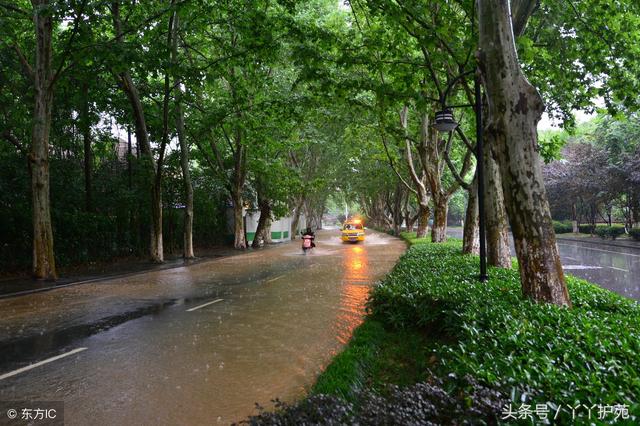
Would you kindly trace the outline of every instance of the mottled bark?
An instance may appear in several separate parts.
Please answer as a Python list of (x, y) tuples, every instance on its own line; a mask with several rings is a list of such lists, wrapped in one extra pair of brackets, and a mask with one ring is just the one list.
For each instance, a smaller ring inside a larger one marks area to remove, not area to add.
[(537, 124), (544, 109), (540, 95), (524, 76), (518, 61), (510, 14), (509, 0), (478, 0), (478, 17), (480, 34), (479, 49), (479, 60), (486, 89), (490, 113), (488, 130), (495, 142), (494, 149), (500, 169), (505, 202), (514, 238), (518, 259), (523, 295), (536, 301), (553, 303), (559, 305), (571, 305), (559, 256), (543, 180), (537, 142)]
[(443, 188), (442, 177), (446, 163), (443, 156), (445, 145), (444, 141), (439, 140), (437, 130), (429, 122), (429, 117), (427, 113), (422, 114), (420, 143), (417, 147), (430, 193), (433, 200), (434, 218), (431, 233), (431, 241), (437, 243), (446, 241), (446, 235), (448, 204), (450, 197), (454, 193)]
[(243, 208), (244, 201), (240, 192), (235, 192), (233, 198), (233, 207), (234, 229), (234, 248), (237, 249), (242, 250), (247, 248), (247, 244), (245, 231), (244, 220), (244, 206)]
[(491, 151), (494, 144), (490, 137), (485, 137), (486, 147), (483, 154), (484, 160), (484, 172), (485, 182), (484, 195), (487, 254), (487, 263), (490, 265), (503, 268), (511, 268), (511, 256), (509, 244), (510, 235), (506, 210), (504, 203), (504, 199), (500, 171)]
[[(420, 177), (417, 172), (414, 163), (411, 143), (408, 137), (405, 140), (405, 157), (409, 170), (411, 179), (416, 189), (406, 186), (416, 195), (418, 206), (418, 213), (417, 238), (422, 238), (426, 237), (428, 228), (428, 223), (430, 215), (429, 203), (431, 197), (426, 182), (426, 177), (424, 171), (424, 160), (420, 157), (423, 172)], [(408, 107), (406, 106), (401, 110), (400, 117), (400, 123), (405, 133), (408, 131)], [(421, 155), (424, 151), (425, 139), (421, 138), (420, 145), (417, 150)]]
[(33, 19), (36, 33), (36, 47), (34, 76), (34, 106), (32, 130), (31, 150), (29, 155), (31, 174), (33, 233), (33, 265), (32, 272), (35, 279), (57, 279), (57, 274), (54, 254), (50, 204), (49, 145), (53, 97), (52, 44), (53, 23), (51, 15), (48, 10), (49, 0), (33, 1), (34, 11)]
[[(450, 161), (449, 154), (454, 134), (449, 135), (448, 141), (438, 139), (438, 130), (429, 123), (429, 114), (422, 113), (421, 140), (418, 150), (433, 201), (434, 207), (434, 223), (432, 229), (432, 242), (438, 243), (446, 241), (448, 205), (450, 198), (462, 185), (466, 186), (464, 179), (471, 167), (472, 150), (468, 148), (459, 173)], [(443, 184), (444, 169), (448, 166), (454, 176), (453, 182), (447, 187)], [(470, 145), (463, 132), (459, 131), (459, 135)]]
[(272, 223), (271, 218), (265, 226), (264, 235), (264, 240), (263, 240), (265, 245), (273, 244), (271, 228), (272, 227)]
[(431, 240), (435, 243), (445, 242), (447, 238), (446, 232), (447, 228), (447, 221), (449, 197), (442, 194), (436, 194), (432, 197), (434, 208), (434, 218), (431, 230)]
[(258, 248), (264, 243), (266, 243), (266, 235), (267, 229), (270, 229), (271, 219), (271, 204), (270, 200), (263, 195), (258, 183), (258, 203), (260, 211), (260, 214), (255, 235), (252, 244), (252, 248)]
[(425, 238), (427, 235), (428, 227), (428, 223), (430, 216), (430, 209), (428, 205), (420, 204), (418, 206), (418, 216), (417, 233), (416, 238)]
[(463, 247), (462, 252), (465, 254), (479, 254), (479, 243), (478, 204), (478, 187), (477, 174), (471, 184), (468, 191), (468, 199), (463, 230)]

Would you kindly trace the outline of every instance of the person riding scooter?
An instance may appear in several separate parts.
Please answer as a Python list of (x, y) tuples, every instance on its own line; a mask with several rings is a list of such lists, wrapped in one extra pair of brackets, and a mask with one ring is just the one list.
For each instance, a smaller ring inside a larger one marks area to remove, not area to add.
[(302, 245), (303, 253), (306, 254), (308, 250), (310, 250), (315, 247), (314, 238), (315, 240), (315, 235), (311, 229), (310, 227), (307, 227), (302, 236)]

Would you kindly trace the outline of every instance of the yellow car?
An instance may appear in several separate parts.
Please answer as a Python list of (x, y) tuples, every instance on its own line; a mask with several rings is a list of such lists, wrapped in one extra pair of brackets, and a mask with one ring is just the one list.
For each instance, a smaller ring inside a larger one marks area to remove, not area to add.
[(342, 241), (347, 242), (357, 242), (365, 240), (365, 232), (364, 227), (361, 221), (356, 219), (344, 223), (341, 232), (341, 237)]

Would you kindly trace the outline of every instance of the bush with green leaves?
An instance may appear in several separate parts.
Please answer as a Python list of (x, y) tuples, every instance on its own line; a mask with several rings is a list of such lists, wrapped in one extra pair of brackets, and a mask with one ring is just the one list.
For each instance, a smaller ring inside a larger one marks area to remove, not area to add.
[[(614, 223), (610, 226), (606, 224), (596, 224), (595, 226), (591, 224), (587, 224), (579, 225), (579, 232), (586, 234), (594, 234), (599, 235), (604, 234), (608, 236), (610, 232), (619, 233), (615, 236), (621, 235), (624, 231), (624, 225)], [(615, 231), (608, 231), (608, 229), (615, 229)]]
[(615, 240), (619, 236), (625, 234), (625, 228), (618, 226), (612, 226), (610, 227), (597, 227), (595, 230), (595, 234), (599, 236), (603, 239), (609, 238)]
[(553, 221), (554, 230), (556, 234), (571, 233), (573, 232), (573, 226), (571, 222), (572, 221)]
[(636, 228), (629, 230), (629, 236), (636, 241), (640, 241), (640, 228)]
[(555, 404), (561, 408), (561, 417), (570, 418), (569, 405), (626, 404), (637, 421), (640, 415), (640, 305), (571, 275), (566, 278), (573, 306), (569, 309), (547, 304), (536, 304), (522, 297), (517, 269), (490, 268), (488, 282), (480, 283), (476, 278), (479, 268), (479, 257), (461, 254), (459, 241), (436, 244), (415, 240), (414, 244), (402, 258), (390, 275), (372, 291), (368, 306), (372, 318), (400, 329), (420, 328), (447, 338), (434, 345), (433, 356), (438, 360), (437, 369), (440, 374), (470, 375), (489, 386), (501, 389), (518, 402)]
[(578, 226), (579, 232), (579, 233), (588, 234), (593, 234), (595, 230), (595, 226), (591, 224), (582, 224)]

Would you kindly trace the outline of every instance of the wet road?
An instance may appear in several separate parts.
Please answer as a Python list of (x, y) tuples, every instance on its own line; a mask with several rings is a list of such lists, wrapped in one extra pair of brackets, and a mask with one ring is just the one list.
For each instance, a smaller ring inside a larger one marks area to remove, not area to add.
[[(239, 256), (205, 262), (188, 267), (142, 274), (0, 301), (0, 329), (3, 348), (0, 363), (0, 400), (48, 400), (65, 402), (65, 420), (67, 424), (228, 424), (255, 412), (255, 402), (269, 408), (272, 397), (291, 400), (303, 395), (323, 367), (350, 337), (354, 328), (360, 323), (369, 286), (389, 271), (406, 247), (400, 240), (371, 232), (365, 244), (353, 245), (341, 243), (333, 230), (318, 234), (318, 247), (312, 255), (302, 256), (297, 242)], [(64, 356), (26, 371), (18, 370), (58, 355)]]
[[(590, 281), (631, 299), (640, 300), (640, 248), (615, 246), (607, 243), (600, 243), (596, 240), (590, 239), (583, 241), (568, 240), (560, 236), (557, 241), (563, 265), (565, 272)], [(462, 228), (450, 228), (448, 234), (461, 239), (462, 235)], [(515, 250), (511, 241), (511, 253), (515, 257)]]

